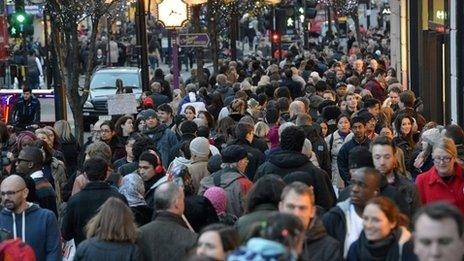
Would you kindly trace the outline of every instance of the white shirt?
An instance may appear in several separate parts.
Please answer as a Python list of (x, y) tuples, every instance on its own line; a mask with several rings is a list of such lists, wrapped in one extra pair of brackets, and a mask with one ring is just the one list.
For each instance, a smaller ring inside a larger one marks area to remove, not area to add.
[(30, 177), (33, 179), (37, 179), (45, 177), (44, 176), (43, 172), (41, 170), (37, 170), (39, 171), (36, 171), (31, 174), (30, 173)]
[(349, 215), (348, 213), (347, 220), (347, 234), (344, 246), (344, 259), (347, 256), (349, 248), (353, 242), (355, 242), (359, 237), (363, 229), (363, 220), (356, 212), (353, 204), (350, 204)]

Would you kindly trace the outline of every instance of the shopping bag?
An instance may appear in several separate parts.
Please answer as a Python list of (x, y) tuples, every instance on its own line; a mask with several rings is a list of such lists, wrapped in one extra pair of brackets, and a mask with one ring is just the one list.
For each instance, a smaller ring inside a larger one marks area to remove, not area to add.
[(62, 260), (65, 261), (73, 261), (75, 253), (76, 253), (76, 248), (75, 244), (74, 239), (70, 239), (72, 240), (62, 242)]

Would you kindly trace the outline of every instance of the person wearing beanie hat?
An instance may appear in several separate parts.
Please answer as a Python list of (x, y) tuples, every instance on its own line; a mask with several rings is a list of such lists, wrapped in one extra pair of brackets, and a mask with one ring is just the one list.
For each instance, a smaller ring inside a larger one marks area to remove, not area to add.
[(218, 216), (226, 214), (227, 198), (226, 192), (223, 188), (214, 186), (209, 188), (205, 191), (205, 192), (203, 196), (207, 198), (212, 204), (215, 209)]
[(352, 128), (351, 129), (353, 133), (353, 138), (345, 143), (340, 149), (337, 158), (337, 164), (339, 171), (340, 176), (343, 180), (346, 187), (349, 183), (350, 178), (349, 163), (349, 157), (352, 149), (358, 146), (362, 146), (368, 148), (370, 144), (370, 139), (366, 135), (367, 130), (366, 129), (366, 123), (364, 119), (358, 116), (356, 116), (351, 119), (351, 124)]
[(156, 149), (159, 151), (159, 155), (164, 166), (167, 167), (170, 161), (171, 152), (171, 148), (175, 147), (178, 143), (177, 137), (172, 130), (168, 128), (165, 124), (161, 124), (157, 117), (156, 111), (152, 109), (148, 109), (141, 112), (142, 117), (146, 118), (146, 129), (141, 133), (147, 136), (154, 141), (156, 145)]
[(200, 181), (205, 177), (210, 175), (210, 172), (208, 170), (208, 161), (210, 154), (210, 145), (208, 139), (202, 137), (198, 137), (193, 139), (190, 143), (189, 147), (191, 155), (191, 162), (188, 166), (188, 170), (191, 176), (194, 189), (194, 193), (198, 192), (200, 185)]
[(141, 118), (145, 120), (147, 120), (149, 118), (157, 118), (157, 114), (155, 110), (150, 108), (143, 110), (139, 113), (138, 114), (136, 118), (138, 119)]
[(226, 192), (228, 201), (227, 204), (226, 212), (237, 217), (242, 215), (244, 211), (246, 195), (251, 188), (253, 184), (244, 174), (248, 164), (248, 155), (245, 149), (237, 145), (230, 145), (222, 150), (222, 160), (221, 169), (203, 178), (200, 182), (200, 188), (198, 194), (203, 196), (207, 189), (214, 186), (223, 188)]

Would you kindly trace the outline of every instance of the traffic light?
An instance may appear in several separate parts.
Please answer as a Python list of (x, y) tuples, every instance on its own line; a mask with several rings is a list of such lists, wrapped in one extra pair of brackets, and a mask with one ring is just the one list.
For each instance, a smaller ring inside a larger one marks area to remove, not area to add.
[(27, 35), (32, 35), (34, 32), (33, 24), (33, 20), (32, 16), (22, 11), (17, 11), (17, 12), (10, 14), (8, 17), (9, 29), (8, 27), (9, 35), (12, 37), (19, 37), (22, 35), (20, 34)]
[(272, 43), (277, 44), (279, 44), (281, 39), (281, 36), (279, 32), (272, 32), (271, 37)]

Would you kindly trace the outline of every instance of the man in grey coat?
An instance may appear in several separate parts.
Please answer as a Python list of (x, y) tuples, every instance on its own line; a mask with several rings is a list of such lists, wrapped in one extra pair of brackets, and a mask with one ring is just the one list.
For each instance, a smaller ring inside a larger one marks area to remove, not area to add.
[(161, 185), (155, 190), (154, 200), (155, 208), (157, 211), (153, 221), (141, 227), (137, 241), (139, 247), (145, 260), (155, 260), (160, 261), (167, 260), (182, 260), (187, 253), (196, 243), (197, 235), (188, 228), (188, 224), (184, 221), (183, 216), (185, 205), (184, 200), (185, 198), (183, 189), (174, 183), (170, 182)]

